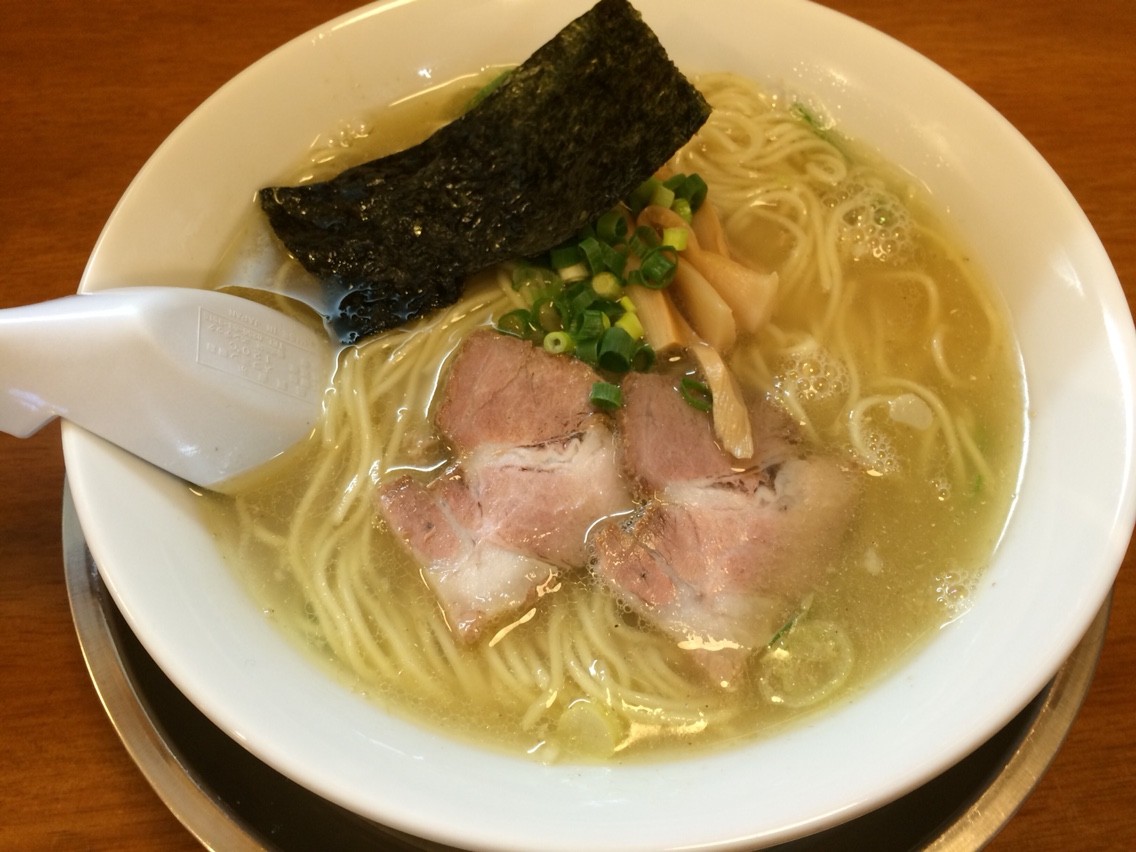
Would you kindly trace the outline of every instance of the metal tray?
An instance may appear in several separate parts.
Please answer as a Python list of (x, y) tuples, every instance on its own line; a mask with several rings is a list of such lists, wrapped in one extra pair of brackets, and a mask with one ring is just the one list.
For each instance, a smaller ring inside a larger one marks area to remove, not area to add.
[[(107, 591), (89, 552), (66, 486), (63, 497), (63, 536), (66, 579), (74, 622), (89, 672), (107, 713), (133, 760), (171, 811), (206, 848), (237, 852), (256, 849), (284, 850), (381, 848), (396, 850), (440, 850), (449, 848), (408, 836), (362, 818), (314, 794), (262, 763), (209, 721), (169, 681), (132, 634)], [(776, 847), (779, 852), (928, 849), (937, 852), (969, 852), (988, 843), (1015, 813), (1056, 755), (1088, 691), (1105, 637), (1110, 601), (1106, 601), (1082, 642), (1046, 688), (1000, 732), (952, 769), (892, 804), (833, 829)]]

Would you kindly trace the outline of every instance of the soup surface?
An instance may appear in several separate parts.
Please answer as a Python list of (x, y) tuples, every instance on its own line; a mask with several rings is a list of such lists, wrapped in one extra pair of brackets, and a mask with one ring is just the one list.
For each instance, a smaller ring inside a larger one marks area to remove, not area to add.
[[(436, 396), (454, 351), (473, 330), (491, 325), (520, 303), (509, 266), (478, 276), (455, 307), (344, 350), (323, 422), (310, 442), (235, 498), (210, 495), (202, 499), (234, 570), (240, 572), (265, 614), (352, 688), (391, 710), (453, 735), (544, 760), (640, 757), (769, 734), (796, 719), (854, 695), (967, 609), (1009, 515), (1024, 447), (1024, 394), (1015, 345), (994, 291), (923, 197), (916, 182), (841, 135), (816, 107), (723, 73), (693, 78), (715, 109), (707, 125), (672, 160), (674, 170), (703, 176), (735, 256), (754, 268), (779, 276), (772, 320), (729, 352), (728, 364), (747, 399), (766, 399), (797, 423), (803, 441), (858, 479), (855, 509), (838, 543), (819, 554), (818, 580), (728, 689), (712, 681), (677, 642), (636, 617), (582, 566), (551, 579), (532, 608), (472, 645), (455, 639), (421, 571), (376, 513), (375, 490), (405, 474), (429, 479), (454, 461), (434, 425)], [(294, 180), (314, 179), (416, 142), (459, 111), (482, 80), (473, 77), (388, 108), (371, 120), (342, 128), (317, 145)], [(216, 286), (273, 278), (277, 290), (319, 305), (321, 289), (274, 245), (264, 225), (251, 212), (248, 230), (218, 273)]]

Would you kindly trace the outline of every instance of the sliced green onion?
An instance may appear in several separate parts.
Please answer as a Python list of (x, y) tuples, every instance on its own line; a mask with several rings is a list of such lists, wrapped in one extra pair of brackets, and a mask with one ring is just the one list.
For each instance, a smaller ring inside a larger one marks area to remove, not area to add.
[(621, 275), (626, 262), (626, 255), (596, 237), (592, 236), (583, 238), (579, 243), (579, 247), (587, 265), (593, 275), (608, 271)]
[(498, 320), (497, 327), (499, 331), (516, 337), (525, 338), (529, 337), (531, 329), (530, 318), (530, 312), (525, 309), (516, 309), (505, 314)]
[(545, 332), (559, 331), (564, 327), (561, 313), (552, 299), (545, 297), (535, 302), (530, 313), (530, 322), (536, 327)]
[(640, 211), (650, 203), (652, 198), (655, 194), (656, 188), (662, 185), (658, 179), (652, 177), (647, 179), (635, 189), (627, 199), (627, 203), (634, 216), (637, 216)]
[(689, 377), (684, 377), (680, 383), (680, 392), (684, 400), (691, 406), (700, 411), (707, 412), (711, 410), (712, 404), (712, 394), (707, 384)]
[(616, 320), (613, 327), (623, 329), (632, 339), (637, 341), (643, 338), (644, 334), (644, 330), (641, 321), (636, 313), (632, 312), (626, 312)]
[(626, 330), (616, 325), (607, 329), (600, 340), (597, 352), (597, 363), (602, 369), (617, 373), (628, 372), (637, 347), (635, 341)]
[(584, 255), (579, 246), (575, 244), (570, 245), (562, 245), (554, 248), (549, 251), (549, 261), (552, 267), (557, 270), (573, 266), (584, 261)]
[[(650, 177), (632, 192), (625, 204), (607, 211), (578, 230), (574, 238), (548, 251), (540, 260), (518, 265), (512, 274), (513, 287), (531, 308), (512, 311), (497, 321), (499, 330), (532, 341), (557, 354), (567, 353), (610, 372), (651, 369), (655, 361), (655, 352), (645, 341), (642, 321), (623, 288), (631, 282), (658, 289), (669, 286), (677, 270), (679, 254), (690, 246), (691, 235), (687, 227), (667, 227), (661, 233), (649, 225), (631, 228), (631, 219), (650, 203), (674, 210), (686, 223), (706, 196), (706, 184), (698, 174), (675, 174), (664, 181)], [(684, 395), (692, 405), (708, 409), (711, 402), (704, 384), (684, 382)], [(628, 260), (633, 260), (635, 268), (627, 271)]]
[(619, 408), (622, 404), (622, 395), (619, 386), (608, 382), (598, 381), (593, 384), (590, 395), (590, 402), (596, 407), (608, 410)]
[(602, 215), (597, 219), (594, 229), (595, 235), (598, 239), (611, 246), (617, 245), (624, 241), (627, 235), (628, 229), (627, 219), (619, 209), (613, 209)]
[(512, 72), (513, 68), (509, 68), (502, 71), (477, 91), (467, 104), (466, 111), (470, 110), (477, 106), (504, 83), (508, 78)]
[(792, 629), (798, 619), (804, 614), (804, 609), (792, 615), (773, 636), (768, 642), (767, 647), (771, 648), (782, 640)]
[(678, 251), (684, 251), (687, 247), (689, 234), (689, 230), (684, 227), (668, 227), (663, 230), (661, 240), (661, 245), (670, 247)]
[(655, 352), (653, 348), (644, 341), (639, 341), (637, 349), (631, 363), (631, 370), (641, 372), (645, 372), (651, 369), (655, 362)]
[(637, 227), (629, 239), (628, 244), (629, 249), (637, 255), (641, 257), (659, 245), (659, 238), (657, 232), (652, 228), (646, 225)]
[(655, 289), (665, 288), (673, 279), (677, 266), (677, 253), (673, 248), (666, 246), (660, 246), (643, 255), (639, 271), (643, 285)]
[(562, 268), (558, 270), (560, 277), (565, 281), (576, 281), (585, 279), (590, 275), (587, 262), (581, 261), (579, 262)]
[(554, 286), (559, 286), (560, 280), (558, 275), (550, 269), (526, 264), (521, 264), (514, 268), (511, 277), (512, 288), (523, 295), (531, 296), (532, 292), (545, 289)]
[(623, 296), (623, 286), (618, 276), (611, 271), (603, 271), (594, 276), (591, 283), (592, 289), (597, 296), (617, 303)]
[(545, 335), (542, 344), (545, 351), (555, 355), (563, 354), (571, 352), (575, 347), (575, 343), (573, 339), (567, 332), (561, 331), (553, 331)]
[(576, 316), (582, 314), (592, 306), (597, 301), (597, 296), (590, 286), (582, 285), (578, 290), (574, 290), (568, 296), (568, 308), (571, 316)]
[(693, 217), (693, 209), (688, 199), (682, 198), (676, 198), (671, 208), (674, 212), (682, 218), (685, 222), (690, 223)]
[(663, 184), (659, 183), (655, 188), (650, 200), (650, 204), (655, 205), (669, 209), (675, 198), (675, 193)]
[(697, 211), (706, 198), (708, 191), (708, 186), (701, 176), (696, 173), (686, 175), (681, 187), (676, 192), (676, 196), (685, 199), (689, 202), (692, 211)]
[(575, 356), (586, 363), (593, 365), (597, 364), (598, 352), (598, 347), (600, 338), (598, 336), (585, 339), (575, 338)]
[(602, 262), (606, 271), (610, 271), (619, 276), (623, 274), (627, 261), (627, 254), (605, 243), (601, 243)]
[(609, 325), (610, 321), (604, 312), (593, 309), (589, 309), (582, 312), (579, 316), (575, 331), (575, 338), (579, 341), (598, 339)]
[(598, 271), (602, 271), (602, 256), (600, 250), (600, 241), (593, 236), (587, 236), (578, 243), (581, 255), (593, 274)]
[(680, 200), (689, 206), (690, 212), (696, 211), (705, 200), (708, 190), (706, 183), (697, 173), (687, 174), (677, 173), (664, 181), (664, 186), (675, 194), (675, 200), (669, 206), (677, 212), (679, 212), (677, 205)]

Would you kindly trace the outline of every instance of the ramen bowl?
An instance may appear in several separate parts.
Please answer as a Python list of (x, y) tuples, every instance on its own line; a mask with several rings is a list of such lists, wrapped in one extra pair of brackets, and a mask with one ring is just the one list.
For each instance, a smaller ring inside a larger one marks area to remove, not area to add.
[[(941, 69), (892, 40), (834, 12), (797, 0), (721, 0), (713, 4), (642, 0), (642, 14), (683, 70), (731, 70), (824, 105), (845, 133), (874, 147), (919, 180), (1003, 296), (1027, 376), (1028, 433), (1020, 481), (1009, 524), (968, 610), (869, 689), (778, 735), (696, 756), (627, 764), (543, 764), (458, 741), (389, 713), (348, 689), (304, 654), (266, 618), (222, 556), (187, 485), (74, 427), (63, 429), (67, 471), (79, 519), (103, 579), (136, 636), (177, 687), (217, 725), (263, 761), (322, 797), (400, 831), (459, 847), (503, 849), (755, 848), (815, 832), (883, 805), (946, 770), (995, 733), (1040, 691), (1077, 644), (1106, 597), (1132, 531), (1135, 338), (1119, 282), (1097, 238), (1073, 198), (1034, 149), (986, 103)], [(406, 0), (371, 5), (296, 39), (243, 72), (194, 112), (155, 153), (119, 202), (92, 255), (80, 289), (162, 284), (192, 287), (207, 283), (261, 187), (292, 169), (314, 139), (345, 122), (432, 85), (488, 66), (521, 61), (589, 3), (516, 0)]]

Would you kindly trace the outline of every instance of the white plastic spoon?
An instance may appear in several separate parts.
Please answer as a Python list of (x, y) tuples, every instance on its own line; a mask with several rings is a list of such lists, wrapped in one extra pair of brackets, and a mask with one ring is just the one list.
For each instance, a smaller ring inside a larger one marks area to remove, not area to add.
[(334, 370), (335, 350), (328, 336), (270, 307), (222, 291), (140, 286), (72, 296), (28, 306), (0, 310), (0, 431), (28, 438), (55, 417), (63, 418), (194, 484), (223, 491), (225, 483), (264, 464), (308, 436), (321, 413), (322, 397)]

